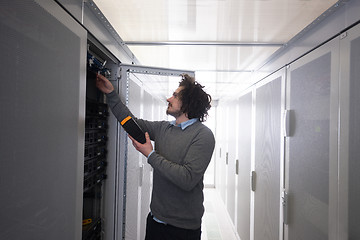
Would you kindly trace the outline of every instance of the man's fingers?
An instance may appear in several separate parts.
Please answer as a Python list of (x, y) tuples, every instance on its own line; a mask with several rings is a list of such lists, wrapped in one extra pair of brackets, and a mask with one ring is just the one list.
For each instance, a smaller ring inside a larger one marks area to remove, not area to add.
[(138, 144), (141, 144), (135, 140), (132, 136), (129, 135), (127, 136), (131, 139), (134, 146), (135, 147), (137, 147)]
[(105, 81), (105, 77), (100, 74), (97, 74), (97, 79), (96, 77), (97, 83), (101, 84), (99, 83), (105, 84), (106, 80)]
[(132, 141), (134, 143), (136, 141), (132, 136), (128, 134), (128, 136)]
[(150, 137), (147, 131), (145, 134), (146, 142), (150, 142)]
[(134, 138), (129, 135), (127, 136), (131, 139), (132, 143), (132, 144), (137, 151), (138, 149), (138, 144), (137, 146), (138, 143)]

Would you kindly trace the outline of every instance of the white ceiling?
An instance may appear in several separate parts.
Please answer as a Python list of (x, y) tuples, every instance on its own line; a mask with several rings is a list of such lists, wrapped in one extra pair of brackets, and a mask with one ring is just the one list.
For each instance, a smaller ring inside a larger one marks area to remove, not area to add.
[(249, 87), (253, 82), (252, 72), (260, 67), (271, 55), (329, 8), (337, 2), (337, 0), (135, 0), (93, 0), (108, 20), (142, 65), (166, 68), (196, 70), (196, 78), (215, 99), (219, 99)]

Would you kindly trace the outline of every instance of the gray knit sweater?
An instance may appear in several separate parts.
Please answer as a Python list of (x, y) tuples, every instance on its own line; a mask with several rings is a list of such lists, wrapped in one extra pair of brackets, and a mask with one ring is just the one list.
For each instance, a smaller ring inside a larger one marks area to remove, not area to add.
[[(149, 121), (136, 119), (141, 128), (150, 135), (150, 139), (155, 142), (155, 152), (150, 155), (147, 162), (154, 168), (153, 177), (153, 187), (150, 207), (154, 216), (160, 220), (177, 227), (188, 229), (198, 229), (201, 225), (201, 219), (204, 213), (203, 200), (203, 175), (211, 159), (215, 144), (215, 140), (213, 134), (210, 129), (198, 121), (183, 130), (179, 127), (173, 125), (166, 121)], [(107, 101), (115, 117), (120, 121), (129, 115), (134, 117), (129, 110), (121, 101), (118, 95), (114, 92), (107, 94)]]

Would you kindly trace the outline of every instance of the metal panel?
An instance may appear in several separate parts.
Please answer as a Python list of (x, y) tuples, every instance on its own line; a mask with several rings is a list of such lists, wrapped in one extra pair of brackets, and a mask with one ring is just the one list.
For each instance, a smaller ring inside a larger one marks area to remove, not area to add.
[(360, 25), (357, 26), (341, 35), (340, 39), (340, 52), (341, 58), (340, 65), (341, 73), (340, 77), (341, 81), (340, 88), (340, 139), (339, 154), (341, 161), (339, 161), (339, 196), (342, 196), (339, 199), (339, 230), (338, 239), (345, 239), (354, 240), (360, 238), (360, 232), (358, 226), (360, 219), (360, 209), (358, 204), (360, 200), (359, 177), (360, 166), (359, 162), (360, 156), (359, 145), (360, 147), (360, 129), (358, 124), (360, 120), (359, 101), (359, 94), (360, 89), (359, 80), (360, 76), (359, 72), (360, 66)]
[[(349, 207), (348, 205), (349, 213), (349, 239), (360, 239), (360, 231), (358, 225), (360, 221), (360, 209), (359, 205), (360, 199), (359, 177), (360, 167), (359, 161), (360, 157), (360, 152), (359, 148), (360, 144), (360, 129), (359, 125), (360, 119), (360, 110), (359, 105), (360, 99), (359, 95), (360, 87), (359, 81), (360, 77), (359, 70), (360, 64), (360, 37), (358, 37), (351, 42), (350, 69), (350, 104), (349, 129), (352, 129), (349, 133)], [(359, 36), (359, 30), (357, 35)]]
[(301, 239), (317, 240), (326, 239), (336, 239), (336, 221), (332, 220), (337, 218), (337, 146), (338, 80), (338, 61), (339, 57), (338, 40), (335, 39), (291, 65), (287, 92), (288, 96), (286, 109), (291, 110), (289, 133), (286, 144), (287, 148), (287, 187), (289, 200), (287, 238), (292, 240)]
[(73, 15), (75, 19), (82, 23), (82, 14), (83, 4), (84, 0), (56, 0), (61, 4), (69, 11), (71, 15)]
[[(108, 138), (107, 145), (107, 171), (106, 169), (107, 178), (104, 184), (104, 201), (105, 201), (103, 210), (104, 214), (104, 232), (106, 240), (115, 239), (117, 219), (117, 215), (122, 213), (123, 187), (123, 177), (118, 173), (123, 173), (124, 166), (123, 161), (124, 157), (123, 144), (120, 144), (120, 127), (117, 120), (114, 115), (110, 113), (108, 120), (108, 125), (109, 125), (107, 133)], [(112, 75), (109, 79), (114, 86), (116, 92), (118, 92), (119, 87), (115, 75), (118, 68), (115, 64), (111, 64), (111, 71)]]
[(239, 163), (238, 184), (237, 188), (238, 193), (237, 204), (237, 230), (238, 234), (242, 240), (250, 240), (250, 198), (251, 194), (250, 185), (251, 157), (251, 144), (252, 122), (252, 91), (239, 98), (239, 113), (238, 126), (239, 124), (238, 133), (238, 157)]
[(227, 197), (227, 173), (228, 151), (228, 129), (227, 131), (228, 126), (227, 122), (228, 116), (228, 108), (227, 103), (224, 104), (220, 105), (219, 109), (218, 110), (220, 114), (221, 117), (219, 128), (217, 129), (220, 134), (219, 135), (221, 139), (220, 142), (220, 153), (219, 151), (220, 157), (219, 166), (218, 171), (219, 169), (219, 175), (220, 179), (219, 184), (220, 195), (225, 205), (227, 201), (226, 199)]
[[(116, 168), (115, 173), (116, 177), (115, 182), (115, 201), (114, 206), (115, 226), (114, 224), (115, 239), (123, 239), (125, 235), (126, 213), (126, 184), (127, 172), (128, 138), (127, 134), (118, 122), (117, 125), (117, 137), (116, 148), (117, 152), (116, 159)], [(119, 94), (120, 98), (123, 103), (127, 103), (128, 99), (127, 92), (128, 94), (128, 87), (127, 72), (120, 71), (120, 68), (117, 69), (117, 76), (116, 83), (113, 83), (113, 85), (118, 87), (116, 89)], [(109, 237), (108, 233), (106, 233), (107, 240), (114, 239)]]
[(33, 1), (7, 0), (0, 3), (0, 48), (1, 53), (0, 64), (4, 78), (0, 91), (0, 155), (1, 163), (0, 172), (1, 206), (0, 239), (55, 239), (81, 239), (82, 202), (85, 114), (86, 31), (80, 26), (62, 9), (52, 1)]
[(255, 149), (255, 160), (256, 182), (254, 201), (254, 240), (266, 240), (279, 239), (280, 206), (280, 173), (281, 123), (281, 76), (274, 79), (271, 75), (270, 79), (272, 81), (256, 89), (256, 102)]
[(226, 120), (227, 124), (228, 147), (227, 166), (227, 192), (226, 203), (227, 209), (233, 223), (235, 223), (235, 195), (236, 191), (235, 184), (236, 166), (235, 162), (236, 158), (236, 154), (237, 144), (236, 146), (237, 138), (237, 128), (238, 122), (236, 117), (237, 105), (237, 101), (233, 101), (229, 103), (228, 110), (229, 108), (228, 116)]
[[(133, 144), (128, 144), (127, 165), (126, 190), (126, 214), (125, 239), (139, 239), (139, 234), (140, 228), (139, 221), (140, 223), (141, 197), (140, 174), (140, 167), (142, 163), (141, 157), (139, 152), (131, 145)], [(136, 116), (141, 116), (142, 95), (142, 91), (141, 87), (137, 83), (133, 81), (133, 77), (129, 73), (128, 84), (128, 106), (131, 112)]]
[(121, 65), (125, 68), (128, 68), (131, 73), (137, 73), (150, 75), (165, 76), (178, 76), (185, 73), (190, 75), (190, 76), (194, 77), (195, 75), (194, 71), (188, 70), (174, 69), (154, 67), (145, 66), (137, 65), (129, 65), (123, 64)]
[[(147, 158), (143, 156), (142, 155), (142, 160), (143, 172), (141, 190), (141, 196), (140, 229), (140, 239), (145, 239), (146, 222), (146, 218), (150, 210), (151, 185), (152, 181), (151, 176), (152, 178), (151, 172), (152, 168), (150, 164), (147, 163)], [(148, 120), (152, 120), (153, 108), (153, 100), (152, 96), (148, 93), (144, 91), (143, 102), (143, 118)]]
[(118, 34), (110, 29), (111, 25), (107, 22), (106, 17), (104, 17), (92, 0), (88, 0), (84, 2), (83, 11), (83, 24), (89, 32), (122, 62), (131, 64), (132, 63), (138, 63), (136, 58), (126, 45), (122, 43), (122, 39), (118, 35)]
[(223, 201), (225, 202), (225, 168), (225, 157), (226, 153), (225, 146), (225, 125), (224, 123), (225, 119), (224, 110), (224, 106), (219, 104), (216, 108), (217, 121), (216, 124), (216, 152), (215, 150), (216, 156), (215, 160), (216, 170), (215, 187), (219, 192), (221, 196)]

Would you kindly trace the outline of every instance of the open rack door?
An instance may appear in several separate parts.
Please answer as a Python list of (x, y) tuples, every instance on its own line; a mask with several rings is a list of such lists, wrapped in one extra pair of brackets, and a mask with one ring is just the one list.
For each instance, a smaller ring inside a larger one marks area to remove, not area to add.
[[(152, 184), (152, 171), (151, 166), (147, 163), (147, 159), (136, 151), (129, 140), (126, 133), (122, 128), (119, 122), (117, 123), (118, 135), (118, 144), (119, 154), (117, 158), (119, 168), (117, 174), (119, 180), (117, 186), (117, 202), (116, 223), (115, 230), (117, 239), (144, 239), (146, 223), (146, 217), (149, 212)], [(195, 76), (194, 71), (159, 68), (135, 65), (120, 64), (117, 79), (117, 90), (121, 99), (128, 107), (137, 118), (142, 118), (148, 120), (167, 120), (166, 111), (166, 100), (177, 87), (181, 79), (180, 75), (185, 73), (191, 76)]]

